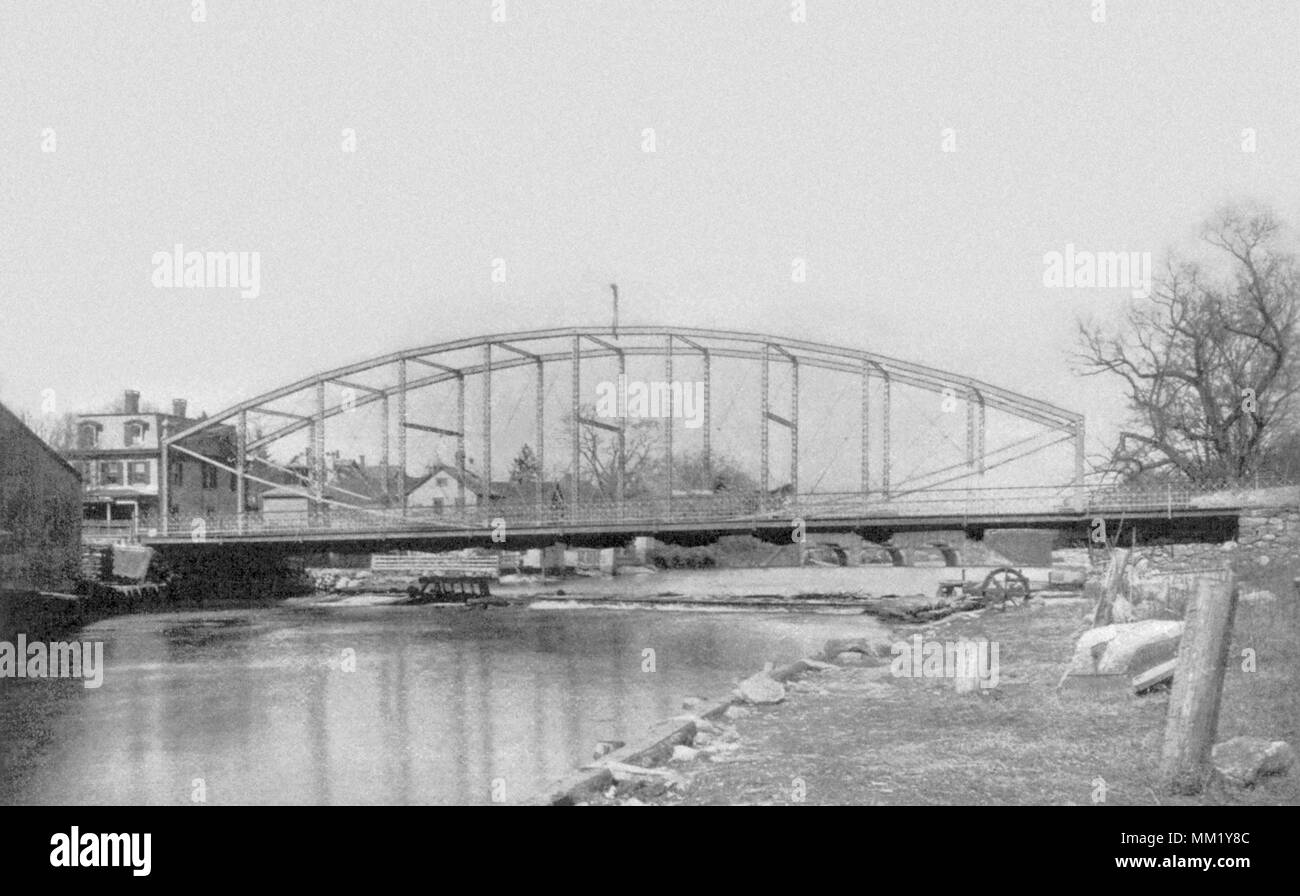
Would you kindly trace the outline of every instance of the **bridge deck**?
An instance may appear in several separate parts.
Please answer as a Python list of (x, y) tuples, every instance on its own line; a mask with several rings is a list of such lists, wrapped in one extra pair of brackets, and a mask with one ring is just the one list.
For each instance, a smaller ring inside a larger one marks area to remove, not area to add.
[(140, 538), (146, 544), (215, 543), (365, 543), (383, 551), (410, 542), (491, 542), (494, 533), (512, 543), (522, 539), (533, 543), (579, 536), (617, 536), (708, 533), (729, 534), (791, 532), (800, 521), (806, 531), (968, 529), (1078, 527), (1096, 520), (1188, 520), (1236, 517), (1245, 502), (1240, 494), (1223, 492), (1198, 495), (1171, 490), (1084, 490), (1058, 489), (968, 490), (886, 498), (877, 494), (829, 494), (797, 496), (723, 495), (567, 506), (557, 505), (500, 504), (454, 513), (376, 511), (324, 509), (292, 525), (251, 512), (242, 516), (171, 521), (167, 532), (152, 532)]

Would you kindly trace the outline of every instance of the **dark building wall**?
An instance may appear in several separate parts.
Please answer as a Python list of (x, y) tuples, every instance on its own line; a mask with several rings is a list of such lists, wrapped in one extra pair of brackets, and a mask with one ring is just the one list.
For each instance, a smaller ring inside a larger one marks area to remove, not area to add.
[(82, 509), (82, 486), (77, 472), (6, 408), (0, 404), (0, 531), (9, 534), (0, 536), (0, 588), (54, 590), (67, 590), (76, 576), (79, 563)]

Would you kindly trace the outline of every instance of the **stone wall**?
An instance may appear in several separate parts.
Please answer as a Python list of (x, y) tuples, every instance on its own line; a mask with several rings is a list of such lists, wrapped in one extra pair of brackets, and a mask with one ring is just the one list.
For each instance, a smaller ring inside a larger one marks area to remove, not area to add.
[[(1220, 543), (1157, 543), (1137, 546), (1131, 562), (1155, 572), (1176, 573), (1225, 568), (1232, 569), (1240, 580), (1256, 579), (1262, 573), (1276, 571), (1270, 568), (1279, 565), (1300, 575), (1300, 506), (1278, 508), (1251, 508), (1241, 512), (1237, 539)], [(1108, 553), (1103, 550), (1091, 551), (1092, 570), (1098, 573), (1106, 567)]]
[[(1151, 618), (1179, 618), (1199, 576), (1232, 571), (1245, 592), (1259, 586), (1277, 586), (1277, 578), (1300, 577), (1300, 504), (1285, 507), (1251, 508), (1242, 511), (1235, 540), (1216, 543), (1169, 543), (1139, 544), (1134, 550), (1125, 577), (1122, 602), (1116, 602), (1117, 621)], [(1098, 597), (1101, 577), (1108, 561), (1108, 552), (1104, 550), (1085, 552), (1073, 550), (1070, 556), (1091, 560), (1088, 593)]]
[(1300, 504), (1284, 508), (1252, 509), (1243, 513), (1239, 523), (1239, 534), (1236, 542), (1221, 546), (1220, 551), (1231, 558), (1231, 565), (1240, 577), (1246, 577), (1260, 570), (1279, 564), (1300, 576)]

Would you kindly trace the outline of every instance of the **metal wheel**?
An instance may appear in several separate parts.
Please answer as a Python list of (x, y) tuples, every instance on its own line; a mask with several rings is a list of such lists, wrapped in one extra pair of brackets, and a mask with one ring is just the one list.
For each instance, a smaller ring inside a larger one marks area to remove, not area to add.
[(997, 602), (1003, 611), (1008, 601), (1014, 605), (1025, 602), (1030, 596), (1029, 580), (1019, 570), (1009, 567), (1000, 567), (988, 573), (980, 587), (980, 592), (988, 602)]

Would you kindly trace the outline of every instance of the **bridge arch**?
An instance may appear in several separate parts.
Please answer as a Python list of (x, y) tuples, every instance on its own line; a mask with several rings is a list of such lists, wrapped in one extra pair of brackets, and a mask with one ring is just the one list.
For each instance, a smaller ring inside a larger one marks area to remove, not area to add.
[[(948, 404), (965, 406), (965, 458), (915, 480), (923, 489), (982, 474), (994, 457), (985, 450), (986, 414), (991, 410), (1039, 428), (1044, 440), (1035, 450), (1065, 441), (1074, 442), (1074, 482), (1082, 480), (1084, 420), (1078, 413), (997, 385), (934, 367), (861, 350), (756, 332), (663, 326), (557, 328), (499, 333), (414, 347), (319, 372), (231, 406), (163, 439), (164, 467), (168, 455), (185, 455), (229, 472), (237, 484), (236, 513), (244, 516), (250, 484), (284, 489), (325, 504), (364, 510), (374, 497), (327, 486), (326, 438), (336, 418), (367, 408), (380, 412), (376, 430), (385, 494), (382, 512), (407, 511), (408, 434), (421, 431), (456, 441), (456, 466), (465, 474), (472, 381), (480, 434), (478, 476), (489, 490), (499, 468), (493, 459), (493, 379), (521, 368), (533, 369), (536, 452), (541, 470), (547, 471), (547, 397), (557, 382), (568, 381), (568, 462), (562, 465), (577, 502), (584, 473), (579, 448), (584, 433), (600, 429), (617, 443), (613, 499), (622, 501), (626, 417), (612, 423), (583, 415), (590, 365), (613, 363), (621, 375), (631, 360), (659, 359), (665, 383), (671, 384), (682, 365), (690, 365), (703, 377), (702, 459), (707, 471), (712, 460), (715, 373), (719, 364), (734, 361), (757, 366), (759, 372), (757, 480), (763, 492), (771, 490), (771, 429), (783, 430), (782, 451), (788, 458), (788, 480), (781, 488), (800, 495), (800, 375), (807, 371), (824, 371), (859, 383), (860, 492), (889, 498), (905, 487), (891, 478), (894, 391), (901, 386), (937, 394)], [(449, 383), (456, 387), (456, 412), (453, 420), (419, 420), (411, 407), (411, 394)], [(662, 431), (665, 489), (670, 498), (674, 493), (674, 430), (670, 392), (667, 424)], [(299, 464), (278, 462), (270, 455), (271, 447), (305, 435), (308, 441)], [(786, 403), (773, 406), (770, 381), (775, 370), (785, 379)], [(224, 452), (201, 448), (214, 442), (228, 445)], [(399, 495), (387, 495), (392, 477)], [(160, 478), (165, 492), (169, 477)]]

